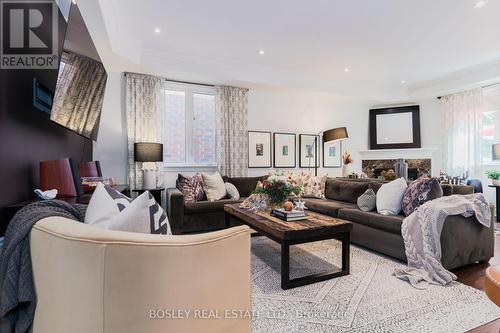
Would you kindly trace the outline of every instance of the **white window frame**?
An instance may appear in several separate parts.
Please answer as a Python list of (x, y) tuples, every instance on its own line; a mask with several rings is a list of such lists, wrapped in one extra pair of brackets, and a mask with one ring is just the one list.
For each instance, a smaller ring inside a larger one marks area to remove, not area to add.
[[(193, 123), (194, 119), (193, 108), (193, 94), (203, 94), (216, 96), (215, 87), (167, 81), (162, 88), (164, 90), (177, 91), (185, 93), (186, 122), (185, 135), (185, 143), (186, 161), (179, 163), (172, 163), (164, 162), (164, 169), (172, 169), (203, 168), (212, 169), (217, 167), (217, 152), (215, 146), (215, 161), (212, 163), (195, 163), (193, 158), (194, 154), (193, 139)], [(165, 135), (163, 142), (165, 147), (167, 144)], [(214, 122), (214, 130), (216, 125), (216, 119)], [(168, 121), (165, 116), (164, 122)], [(166, 160), (165, 155), (163, 160)], [(216, 139), (216, 132), (215, 135), (215, 141)], [(163, 153), (165, 154), (165, 149)]]

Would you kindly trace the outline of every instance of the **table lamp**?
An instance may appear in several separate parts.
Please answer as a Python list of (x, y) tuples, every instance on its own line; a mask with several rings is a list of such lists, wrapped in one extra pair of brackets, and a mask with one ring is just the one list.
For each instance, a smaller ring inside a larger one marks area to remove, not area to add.
[(156, 174), (156, 162), (163, 162), (163, 145), (159, 143), (153, 143), (145, 142), (143, 143), (134, 143), (134, 160), (137, 162), (142, 162), (143, 178), (143, 187), (146, 189), (152, 189), (156, 188), (157, 179)]

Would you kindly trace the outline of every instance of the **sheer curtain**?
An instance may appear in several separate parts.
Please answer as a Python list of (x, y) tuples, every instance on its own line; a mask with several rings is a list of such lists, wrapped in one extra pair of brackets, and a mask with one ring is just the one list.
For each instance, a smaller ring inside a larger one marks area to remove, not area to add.
[(223, 175), (235, 177), (247, 176), (248, 171), (247, 167), (248, 149), (247, 135), (248, 125), (248, 89), (225, 86), (217, 86), (216, 91), (217, 134), (217, 141), (219, 172)]
[(131, 188), (137, 188), (142, 187), (142, 173), (139, 163), (134, 162), (134, 143), (143, 142), (148, 142), (163, 143), (163, 135), (165, 106), (163, 89), (164, 79), (154, 76), (132, 73), (126, 73), (126, 113), (127, 127), (128, 149), (128, 170), (129, 184)]
[(482, 124), (483, 114), (482, 98), (483, 94), (481, 88), (441, 97), (443, 109), (443, 168), (446, 173), (453, 175), (459, 175), (468, 171), (470, 176), (476, 178), (481, 178), (483, 173), (482, 164), (482, 145), (483, 137), (482, 132), (483, 128)]

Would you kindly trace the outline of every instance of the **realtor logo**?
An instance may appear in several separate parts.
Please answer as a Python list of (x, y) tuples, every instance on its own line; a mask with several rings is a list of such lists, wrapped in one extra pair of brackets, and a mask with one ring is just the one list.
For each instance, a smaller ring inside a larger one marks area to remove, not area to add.
[(56, 69), (58, 66), (58, 10), (56, 2), (43, 0), (37, 1), (9, 0), (1, 1), (0, 12), (1, 21), (0, 30), (0, 69)]

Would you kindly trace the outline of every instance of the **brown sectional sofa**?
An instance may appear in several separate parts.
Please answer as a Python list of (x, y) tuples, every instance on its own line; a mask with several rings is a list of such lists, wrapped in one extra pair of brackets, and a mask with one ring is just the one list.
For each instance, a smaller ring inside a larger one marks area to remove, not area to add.
[[(356, 180), (328, 178), (325, 187), (325, 199), (306, 199), (306, 205), (310, 210), (351, 221), (354, 225), (351, 235), (351, 242), (387, 255), (401, 260), (406, 261), (404, 241), (401, 235), (401, 226), (405, 215), (390, 216), (380, 215), (376, 211), (366, 212), (362, 211), (356, 206), (357, 198), (370, 187), (376, 192), (384, 183), (376, 180)], [(494, 255), (494, 228), (485, 228), (473, 217), (466, 218), (462, 216), (449, 216), (445, 221), (441, 235), (442, 255), (443, 266), (449, 270), (479, 261), (487, 261)], [(460, 194), (460, 195), (473, 193), (472, 186), (442, 185), (444, 195)]]
[[(364, 247), (401, 260), (406, 261), (404, 243), (401, 233), (401, 225), (405, 215), (390, 216), (380, 215), (376, 211), (364, 212), (357, 207), (357, 198), (370, 187), (376, 192), (384, 182), (376, 180), (327, 178), (325, 189), (325, 199), (305, 199), (308, 209), (323, 214), (348, 220), (354, 223), (354, 227), (351, 236), (351, 242)], [(494, 228), (484, 228), (474, 217), (450, 216), (445, 221), (441, 237), (442, 249), (442, 262), (445, 268), (452, 269), (479, 261), (487, 261), (493, 256), (494, 248)], [(215, 202), (208, 202), (184, 203), (182, 193), (176, 189), (167, 189), (167, 212), (174, 234), (210, 231), (225, 228), (223, 204), (236, 202), (229, 200), (223, 200)], [(244, 178), (225, 178), (239, 189), (242, 199), (251, 194), (257, 183), (262, 177), (246, 177)], [(442, 185), (443, 195), (462, 194), (468, 194), (473, 192), (472, 186)]]

